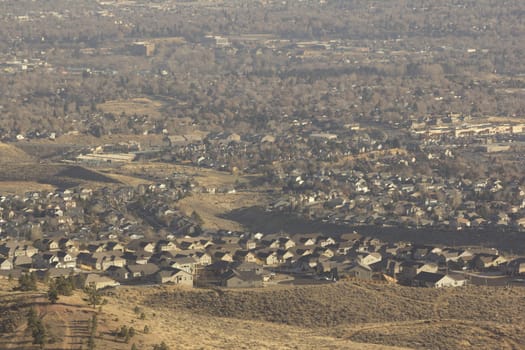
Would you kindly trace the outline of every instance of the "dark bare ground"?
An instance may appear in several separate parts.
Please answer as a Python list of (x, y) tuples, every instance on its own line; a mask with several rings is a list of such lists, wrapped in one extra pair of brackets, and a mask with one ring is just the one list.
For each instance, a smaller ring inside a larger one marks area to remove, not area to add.
[(336, 236), (342, 233), (356, 231), (363, 235), (379, 238), (387, 242), (408, 241), (418, 244), (432, 244), (452, 246), (476, 246), (493, 247), (503, 251), (519, 254), (525, 253), (525, 234), (509, 229), (473, 229), (458, 231), (434, 228), (411, 229), (407, 228), (392, 227), (339, 225), (308, 220), (291, 214), (266, 212), (262, 207), (250, 207), (236, 210), (222, 216), (225, 218), (239, 223), (252, 232), (274, 233), (283, 232), (292, 234), (301, 233), (321, 233)]

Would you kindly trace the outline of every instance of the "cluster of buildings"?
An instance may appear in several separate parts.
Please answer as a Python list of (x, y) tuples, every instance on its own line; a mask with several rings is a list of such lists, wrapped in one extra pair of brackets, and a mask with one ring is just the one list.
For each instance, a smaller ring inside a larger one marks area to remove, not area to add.
[(479, 273), (495, 273), (501, 276), (522, 276), (525, 272), (525, 258), (512, 258), (501, 255), (497, 250), (477, 247), (469, 248), (454, 248), (442, 246), (419, 246), (404, 242), (390, 244), (354, 233), (333, 236), (317, 234), (271, 235), (224, 232), (216, 232), (199, 235), (165, 239), (137, 239), (125, 241), (107, 240), (88, 243), (64, 237), (40, 239), (34, 241), (10, 240), (0, 242), (0, 275), (6, 278), (13, 278), (29, 271), (35, 271), (50, 278), (83, 274), (87, 284), (92, 284), (99, 288), (124, 284), (158, 284), (169, 283), (186, 286), (241, 288), (261, 287), (282, 281), (307, 280), (311, 283), (344, 279), (357, 279), (373, 281), (385, 281), (415, 286), (436, 287), (450, 287), (466, 285), (472, 277)]
[(142, 184), (135, 187), (127, 186), (122, 187), (111, 186), (94, 189), (77, 187), (72, 189), (49, 191), (40, 191), (28, 192), (23, 195), (8, 195), (0, 196), (0, 239), (33, 239), (50, 235), (59, 235), (85, 241), (91, 240), (124, 238), (129, 239), (141, 238), (152, 226), (165, 229), (177, 234), (190, 234), (196, 230), (198, 226), (196, 222), (182, 213), (177, 207), (176, 202), (187, 195), (191, 188), (191, 182), (182, 175), (157, 184)]
[(401, 176), (387, 171), (365, 172), (353, 170), (344, 171), (336, 170), (327, 171), (321, 170), (315, 174), (307, 174), (298, 170), (285, 178), (285, 194), (268, 205), (267, 211), (288, 211), (292, 210), (310, 218), (320, 219), (333, 223), (341, 223), (353, 225), (399, 226), (412, 228), (432, 226), (455, 230), (474, 228), (505, 227), (522, 231), (525, 224), (525, 188), (517, 183), (507, 184), (496, 177), (483, 178), (476, 181), (452, 176), (446, 178), (438, 175), (430, 176), (423, 175)]

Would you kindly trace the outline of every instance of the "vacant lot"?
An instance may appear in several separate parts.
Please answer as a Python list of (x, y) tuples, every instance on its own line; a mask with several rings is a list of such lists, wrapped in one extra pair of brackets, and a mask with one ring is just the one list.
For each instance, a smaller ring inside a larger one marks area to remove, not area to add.
[(102, 104), (97, 105), (97, 108), (106, 113), (111, 113), (115, 115), (119, 115), (123, 113), (130, 115), (134, 114), (141, 115), (148, 115), (154, 118), (157, 118), (161, 116), (160, 108), (164, 105), (159, 101), (152, 100), (148, 98), (133, 98), (135, 99), (123, 100), (119, 100), (109, 101)]

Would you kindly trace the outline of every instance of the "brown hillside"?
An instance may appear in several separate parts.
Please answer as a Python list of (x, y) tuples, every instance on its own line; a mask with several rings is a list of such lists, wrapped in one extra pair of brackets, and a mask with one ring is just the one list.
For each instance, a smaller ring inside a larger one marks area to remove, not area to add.
[(8, 144), (0, 142), (0, 164), (12, 163), (16, 163), (33, 162), (36, 160), (30, 156), (25, 152), (15, 146)]
[(196, 314), (230, 319), (257, 320), (280, 324), (287, 324), (307, 329), (325, 330), (324, 334), (353, 341), (425, 349), (522, 349), (525, 342), (525, 336), (518, 330), (525, 325), (525, 290), (521, 288), (508, 289), (471, 287), (458, 289), (423, 289), (361, 283), (342, 282), (333, 285), (311, 286), (246, 291), (214, 290), (196, 291), (166, 290), (156, 293), (145, 303), (157, 309), (171, 308), (175, 313), (191, 311)]

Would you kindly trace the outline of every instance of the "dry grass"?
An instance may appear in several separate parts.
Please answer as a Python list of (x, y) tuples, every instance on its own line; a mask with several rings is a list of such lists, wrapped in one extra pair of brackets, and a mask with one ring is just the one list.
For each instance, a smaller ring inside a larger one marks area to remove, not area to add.
[[(379, 350), (392, 348), (383, 346), (360, 344), (344, 339), (339, 339), (320, 332), (298, 327), (277, 325), (265, 322), (218, 318), (183, 310), (176, 312), (170, 309), (153, 309), (142, 305), (138, 313), (133, 310), (141, 299), (152, 292), (152, 287), (120, 288), (117, 293), (106, 297), (107, 303), (98, 312), (98, 326), (95, 340), (97, 349), (128, 350), (134, 342), (139, 349), (151, 349), (153, 345), (164, 341), (173, 349), (348, 349), (353, 350), (362, 349)], [(86, 306), (82, 293), (78, 292), (70, 297), (61, 297), (56, 305), (49, 305), (41, 293), (12, 293), (8, 296), (0, 296), (3, 305), (8, 308), (18, 302), (17, 312), (3, 313), (2, 324), (6, 325), (7, 318), (15, 322), (12, 327), (7, 327), (7, 332), (0, 336), (0, 349), (37, 349), (31, 343), (31, 337), (27, 329), (24, 316), (30, 306), (35, 307), (38, 313), (43, 316), (43, 322), (55, 339), (55, 343), (46, 347), (59, 350), (85, 348), (89, 334), (89, 321), (95, 310)], [(115, 337), (112, 332), (123, 325), (136, 329), (136, 335), (127, 343)], [(149, 326), (150, 333), (144, 334), (144, 326)], [(139, 313), (144, 313), (145, 319), (139, 317)]]
[[(388, 285), (351, 282), (341, 282), (336, 284), (297, 287), (287, 286), (255, 290), (192, 290), (172, 286), (124, 287), (109, 291), (105, 297), (108, 302), (99, 314), (97, 348), (121, 350), (129, 349), (134, 342), (140, 349), (150, 349), (152, 345), (164, 341), (173, 349), (388, 349), (392, 346), (421, 349), (522, 349), (525, 343), (523, 314), (525, 290), (521, 288), (507, 289), (502, 288), (472, 287), (457, 289), (419, 289)], [(60, 341), (52, 347), (58, 349), (76, 348), (87, 340), (87, 323), (94, 310), (86, 307), (80, 292), (71, 297), (61, 297), (57, 305), (48, 305), (41, 296), (30, 293), (20, 294), (3, 292), (0, 297), (4, 310), (11, 307), (16, 300), (24, 301), (18, 315), (33, 302), (46, 315), (44, 321), (53, 322), (52, 330)], [(15, 321), (15, 329), (0, 338), (0, 349), (31, 349), (30, 336), (25, 330), (22, 319), (4, 311), (3, 325), (7, 314)], [(137, 335), (127, 344), (111, 335), (111, 331), (123, 325), (137, 329)], [(8, 290), (13, 282), (2, 281), (0, 290)], [(138, 305), (146, 318), (141, 320), (134, 309)], [(146, 325), (151, 329), (149, 335), (142, 332)]]
[[(223, 218), (222, 215), (236, 209), (258, 205), (265, 205), (268, 199), (260, 192), (248, 192), (241, 191), (231, 194), (195, 193), (177, 203), (180, 209), (188, 215), (195, 211), (200, 215), (203, 220), (203, 227), (206, 229), (216, 229), (241, 230), (242, 226), (237, 222)], [(196, 182), (198, 187), (219, 189), (233, 187), (238, 183), (250, 184), (256, 175), (239, 175), (191, 166), (151, 162), (153, 163), (143, 163), (127, 164), (115, 170), (118, 174), (133, 177), (138, 177), (142, 174), (148, 174), (152, 177), (162, 179), (174, 174), (180, 174), (192, 179)], [(111, 176), (120, 180), (120, 177)]]
[(3, 164), (15, 163), (34, 162), (35, 160), (30, 156), (22, 150), (15, 146), (14, 145), (2, 143), (0, 141), (0, 164), (5, 165)]
[(4, 181), (0, 183), (0, 193), (5, 194), (11, 194), (22, 195), (29, 191), (51, 191), (55, 190), (55, 187), (49, 184), (45, 184), (31, 181)]
[[(328, 335), (324, 332), (305, 328), (244, 319), (218, 317), (200, 313), (196, 310), (186, 310), (167, 307), (153, 308), (146, 305), (140, 305), (146, 316), (146, 321), (135, 321), (140, 327), (144, 322), (152, 328), (153, 339), (145, 339), (143, 344), (149, 344), (153, 341), (159, 342), (164, 341), (173, 349), (357, 349), (393, 349), (389, 347), (356, 343), (347, 339), (341, 339)], [(115, 310), (115, 314), (131, 307), (128, 300), (135, 300), (138, 304), (147, 299), (149, 295), (159, 289), (163, 291), (184, 293), (200, 295), (200, 292), (172, 287), (136, 288), (126, 287), (118, 290), (115, 295), (111, 297), (109, 307), (105, 310)]]
[(199, 214), (203, 221), (203, 228), (212, 230), (221, 229), (225, 229), (235, 231), (243, 230), (243, 226), (237, 222), (223, 218), (221, 216), (235, 209), (257, 205), (261, 205), (265, 200), (263, 195), (257, 193), (247, 192), (239, 192), (234, 194), (195, 194), (185, 198), (178, 202), (179, 207), (185, 214), (190, 215), (194, 211)]
[(102, 104), (97, 105), (98, 109), (106, 113), (112, 113), (118, 117), (121, 113), (125, 113), (129, 115), (135, 114), (140, 115), (149, 115), (150, 117), (157, 118), (161, 116), (161, 109), (163, 105), (160, 101), (157, 101), (146, 98), (135, 98), (127, 100), (115, 100), (106, 102)]
[(295, 287), (245, 291), (224, 290), (220, 291), (191, 291), (163, 290), (145, 301), (153, 308), (164, 308), (168, 305), (175, 313), (192, 311), (196, 314), (227, 319), (251, 320), (290, 325), (337, 338), (360, 342), (399, 346), (422, 349), (521, 349), (525, 341), (525, 337), (519, 330), (524, 326), (525, 290), (520, 288), (509, 289), (482, 287), (473, 287), (458, 289), (419, 289), (396, 286), (349, 282), (344, 282), (331, 285)]

